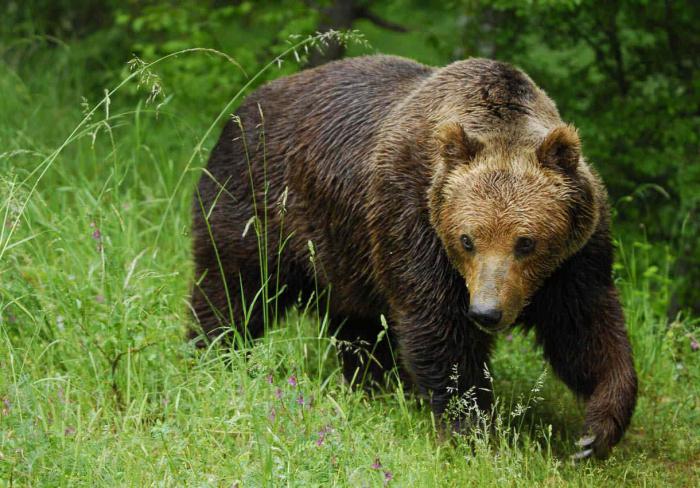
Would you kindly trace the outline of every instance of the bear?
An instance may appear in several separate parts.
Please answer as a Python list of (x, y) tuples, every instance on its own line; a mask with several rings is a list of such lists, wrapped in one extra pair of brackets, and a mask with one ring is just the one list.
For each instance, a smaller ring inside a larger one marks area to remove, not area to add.
[[(356, 382), (362, 367), (368, 382), (380, 382), (397, 355), (402, 379), (427, 400), (435, 414), (443, 418), (451, 398), (472, 389), (479, 409), (489, 412), (493, 399), (483, 371), (498, 333), (517, 326), (533, 332), (554, 372), (587, 406), (578, 457), (605, 457), (627, 429), (636, 404), (637, 378), (621, 305), (612, 276), (613, 253), (607, 192), (600, 177), (584, 159), (577, 129), (563, 122), (553, 101), (521, 70), (502, 62), (474, 57), (436, 69), (401, 57), (374, 55), (336, 61), (269, 82), (248, 95), (222, 131), (199, 182), (193, 204), (193, 249), (196, 276), (190, 304), (196, 319), (192, 335), (212, 339), (233, 334), (245, 340), (259, 338), (270, 321), (269, 301), (282, 311), (322, 288), (330, 291), (325, 299), (331, 334), (365, 351), (340, 351), (345, 379)], [(273, 282), (279, 284), (262, 299), (259, 291)], [(251, 228), (264, 225), (264, 242)], [(381, 342), (376, 342), (386, 324), (388, 331)]]

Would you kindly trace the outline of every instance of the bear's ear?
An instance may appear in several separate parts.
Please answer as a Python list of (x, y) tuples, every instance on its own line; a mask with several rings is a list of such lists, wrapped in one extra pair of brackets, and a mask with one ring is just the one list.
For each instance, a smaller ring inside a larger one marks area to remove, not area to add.
[(437, 142), (440, 155), (447, 165), (452, 166), (458, 164), (468, 163), (473, 160), (478, 153), (483, 149), (484, 145), (480, 140), (467, 134), (459, 123), (453, 122), (442, 124), (437, 130)]
[(566, 172), (571, 173), (575, 172), (581, 155), (581, 145), (577, 130), (572, 126), (569, 125), (556, 128), (549, 132), (545, 139), (536, 152), (537, 157), (540, 163), (544, 166), (556, 169), (560, 169)]

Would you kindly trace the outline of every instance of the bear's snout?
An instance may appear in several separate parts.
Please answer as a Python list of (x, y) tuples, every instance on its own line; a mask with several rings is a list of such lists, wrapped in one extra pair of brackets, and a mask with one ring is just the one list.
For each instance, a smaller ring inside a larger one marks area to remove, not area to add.
[(501, 321), (503, 314), (500, 309), (493, 307), (482, 307), (478, 305), (474, 305), (469, 308), (468, 315), (470, 319), (482, 326), (487, 327), (492, 327), (498, 325)]

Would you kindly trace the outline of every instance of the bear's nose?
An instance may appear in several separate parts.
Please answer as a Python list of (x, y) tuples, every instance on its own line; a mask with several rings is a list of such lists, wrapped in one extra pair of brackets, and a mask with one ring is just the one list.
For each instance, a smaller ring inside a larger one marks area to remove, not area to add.
[(492, 326), (497, 325), (500, 321), (502, 317), (502, 311), (498, 309), (494, 308), (482, 309), (475, 307), (470, 307), (468, 315), (470, 319), (474, 321), (483, 326)]

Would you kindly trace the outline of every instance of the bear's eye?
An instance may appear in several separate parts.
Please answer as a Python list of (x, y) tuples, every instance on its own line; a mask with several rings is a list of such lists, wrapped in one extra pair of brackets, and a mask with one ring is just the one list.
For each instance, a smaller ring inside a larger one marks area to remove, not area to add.
[(474, 250), (474, 246), (473, 242), (470, 237), (466, 235), (462, 235), (460, 238), (461, 242), (463, 246), (466, 251), (471, 252)]
[(515, 250), (515, 254), (520, 257), (530, 255), (535, 249), (535, 242), (532, 238), (526, 237), (521, 237), (516, 241)]

